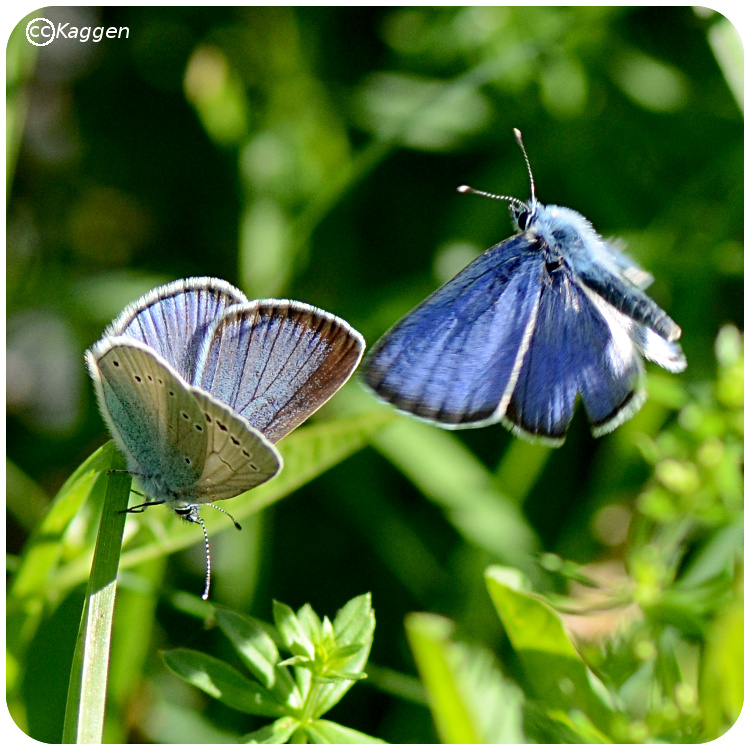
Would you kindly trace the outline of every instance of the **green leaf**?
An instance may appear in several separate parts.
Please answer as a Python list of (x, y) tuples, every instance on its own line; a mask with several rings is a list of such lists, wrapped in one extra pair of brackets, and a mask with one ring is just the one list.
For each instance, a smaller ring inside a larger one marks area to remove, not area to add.
[[(130, 475), (123, 473), (105, 474), (105, 482), (96, 484), (105, 493), (94, 556), (71, 671), (67, 700), (63, 739), (63, 743), (101, 743), (103, 733), (111, 634), (117, 584), (117, 576), (125, 519), (123, 511), (127, 508), (131, 481)], [(125, 468), (117, 465), (123, 460), (117, 456), (114, 468)]]
[(274, 622), (282, 637), (286, 648), (296, 656), (302, 656), (312, 660), (315, 655), (315, 650), (311, 641), (308, 637), (293, 610), (287, 605), (274, 600), (273, 607)]
[(271, 724), (244, 736), (241, 741), (245, 743), (274, 744), (282, 744), (288, 742), (294, 732), (299, 728), (300, 724), (297, 719), (290, 717), (284, 717)]
[(317, 719), (304, 726), (304, 731), (312, 742), (319, 744), (369, 744), (373, 743), (384, 744), (384, 741), (333, 722), (321, 719)]
[(522, 693), (517, 687), (503, 677), (492, 655), (482, 649), (468, 647), (451, 641), (453, 623), (436, 615), (419, 613), (408, 615), (406, 622), (407, 637), (426, 691), (430, 707), (440, 739), (445, 743), (518, 743), (526, 741), (522, 729)]
[(522, 577), (518, 572), (492, 565), (484, 574), (491, 598), (510, 641), (521, 662), (529, 692), (547, 705), (550, 710), (557, 709), (567, 712), (578, 710), (583, 712), (605, 734), (609, 729), (613, 714), (606, 691), (594, 674), (588, 669), (570, 640), (557, 613), (543, 599), (522, 590)]
[(456, 436), (413, 420), (401, 419), (373, 439), (374, 446), (389, 460), (429, 499), (442, 509), (448, 520), (467, 541), (488, 552), (495, 558), (520, 568), (533, 577), (538, 572), (532, 562), (540, 546), (536, 534), (514, 501), (503, 495), (492, 474), (465, 446)]
[(453, 631), (453, 624), (448, 620), (437, 615), (423, 614), (412, 614), (407, 616), (406, 623), (407, 638), (423, 684), (427, 692), (429, 705), (441, 743), (459, 743), (476, 744), (482, 741), (469, 709), (455, 680), (446, 645)]
[(40, 524), (46, 515), (51, 505), (50, 499), (42, 487), (17, 466), (13, 461), (6, 457), (6, 509), (24, 529), (30, 531)]
[(179, 677), (230, 707), (249, 714), (273, 717), (283, 716), (286, 708), (276, 700), (275, 696), (260, 685), (247, 679), (231, 666), (219, 660), (197, 651), (186, 649), (177, 649), (161, 653), (168, 668)]
[(526, 700), (524, 707), (524, 729), (529, 741), (539, 744), (602, 744), (608, 741), (596, 732), (578, 732), (568, 716), (559, 711), (550, 712), (545, 704), (531, 700)]
[[(295, 431), (278, 445), (284, 461), (284, 469), (272, 480), (231, 500), (231, 512), (239, 521), (276, 502), (365, 446), (380, 429), (397, 418), (392, 412), (375, 410), (353, 416), (316, 424)], [(143, 536), (136, 537), (137, 544), (123, 553), (119, 568), (129, 568), (142, 562), (169, 554), (194, 544), (200, 537), (200, 531), (191, 524), (185, 524), (173, 513), (163, 517), (167, 533), (153, 541), (145, 541)], [(48, 591), (64, 591), (86, 579), (88, 575), (88, 560), (75, 559), (57, 571), (47, 585)], [(233, 525), (230, 519), (222, 514), (211, 524), (212, 537)]]
[(222, 607), (215, 607), (215, 615), (218, 625), (230, 641), (252, 673), (266, 688), (271, 688), (275, 681), (274, 667), (278, 660), (279, 654), (274, 642), (266, 632), (254, 625), (250, 618)]
[[(107, 478), (103, 472), (116, 466), (121, 466), (119, 454), (111, 441), (91, 455), (70, 477), (57, 494), (45, 518), (26, 543), (7, 597), (6, 648), (18, 664), (24, 662), (26, 649), (36, 633), (48, 603), (58, 601), (57, 591), (49, 583), (66, 551), (66, 538), (72, 526), (76, 526), (76, 535), (86, 537), (94, 533), (99, 522), (101, 505), (104, 501)], [(86, 555), (82, 560), (83, 581), (90, 577), (91, 557)], [(85, 503), (88, 515), (78, 525), (71, 523)], [(12, 690), (12, 679), (9, 675), (8, 689)]]
[[(333, 625), (337, 646), (344, 647), (343, 654), (352, 654), (343, 664), (339, 664), (339, 670), (354, 674), (362, 673), (367, 662), (374, 637), (375, 619), (371, 604), (371, 595), (368, 593), (352, 599), (336, 614)], [(321, 716), (337, 704), (354, 683), (354, 680), (347, 679), (321, 687), (312, 715)], [(359, 647), (355, 652), (345, 647)]]
[(270, 636), (250, 618), (227, 609), (216, 607), (215, 613), (218, 625), (231, 642), (245, 664), (260, 683), (274, 694), (280, 702), (294, 709), (301, 707), (301, 698), (294, 681), (288, 671), (278, 664), (279, 652)]
[(742, 709), (744, 697), (744, 672), (743, 668), (744, 638), (744, 610), (741, 596), (737, 595), (729, 605), (720, 611), (709, 627), (700, 667), (700, 686), (699, 699), (704, 721), (706, 739), (714, 739), (731, 727), (737, 720)]
[(375, 624), (371, 601), (371, 594), (367, 593), (353, 598), (342, 607), (336, 615), (333, 623), (334, 633), (337, 643), (342, 644), (360, 644), (372, 639)]
[[(58, 492), (47, 515), (28, 541), (24, 549), (19, 567), (10, 589), (10, 601), (18, 601), (24, 598), (50, 593), (48, 583), (64, 551), (63, 537), (70, 523), (80, 509), (100, 475), (116, 465), (122, 466), (118, 453), (112, 440), (96, 451), (71, 475)], [(90, 559), (83, 559), (80, 564), (82, 573), (79, 582), (87, 579), (90, 568)]]
[(311, 642), (315, 643), (321, 640), (323, 636), (323, 626), (321, 620), (309, 604), (304, 604), (297, 613), (297, 618), (301, 628)]

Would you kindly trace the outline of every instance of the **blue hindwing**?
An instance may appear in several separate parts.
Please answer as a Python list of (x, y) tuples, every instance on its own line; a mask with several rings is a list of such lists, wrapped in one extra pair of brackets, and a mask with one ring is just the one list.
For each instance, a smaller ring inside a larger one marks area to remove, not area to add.
[(642, 370), (639, 354), (629, 334), (629, 321), (605, 302), (598, 299), (579, 285), (564, 264), (547, 274), (543, 286), (536, 324), (526, 352), (516, 386), (506, 411), (504, 421), (509, 428), (524, 435), (554, 444), (561, 444), (573, 415), (577, 396), (581, 394), (585, 409), (595, 431), (605, 432), (613, 428), (637, 409), (642, 401), (640, 386)]

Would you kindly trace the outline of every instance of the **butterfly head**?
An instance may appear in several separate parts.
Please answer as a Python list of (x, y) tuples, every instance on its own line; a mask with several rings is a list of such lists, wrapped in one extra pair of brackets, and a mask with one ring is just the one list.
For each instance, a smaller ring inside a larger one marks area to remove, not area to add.
[(199, 513), (197, 504), (187, 504), (189, 505), (177, 506), (172, 506), (172, 508), (177, 515), (189, 522), (202, 524), (202, 520)]

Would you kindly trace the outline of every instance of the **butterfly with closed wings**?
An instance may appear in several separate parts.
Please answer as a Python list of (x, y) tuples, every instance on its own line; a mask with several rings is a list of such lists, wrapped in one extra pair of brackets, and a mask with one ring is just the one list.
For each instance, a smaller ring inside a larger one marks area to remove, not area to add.
[(531, 199), (527, 202), (508, 196), (496, 196), (464, 186), (458, 192), (474, 193), (508, 202), (518, 234), (490, 248), (400, 320), (375, 344), (364, 364), (364, 383), (380, 398), (407, 413), (449, 429), (480, 427), (500, 421), (520, 437), (553, 445), (562, 445), (579, 395), (596, 437), (607, 433), (635, 414), (645, 400), (643, 356), (671, 372), (684, 371), (687, 362), (677, 342), (682, 330), (643, 290), (652, 279), (616, 247), (602, 239), (583, 215), (564, 207), (538, 203), (533, 178), (519, 130), (513, 131), (522, 150), (531, 182)]
[(360, 334), (339, 317), (301, 302), (269, 299), (250, 301), (238, 290), (222, 280), (207, 277), (181, 280), (155, 289), (127, 307), (86, 354), (86, 364), (94, 383), (100, 410), (133, 475), (150, 501), (127, 510), (140, 513), (149, 505), (166, 504), (181, 517), (202, 526), (206, 551), (206, 578), (203, 598), (207, 599), (210, 585), (210, 555), (206, 528), (200, 513), (200, 505), (208, 505), (229, 514), (213, 502), (232, 498), (269, 480), (281, 470), (283, 460), (274, 445), (318, 409), (349, 379), (361, 358), (365, 343)]

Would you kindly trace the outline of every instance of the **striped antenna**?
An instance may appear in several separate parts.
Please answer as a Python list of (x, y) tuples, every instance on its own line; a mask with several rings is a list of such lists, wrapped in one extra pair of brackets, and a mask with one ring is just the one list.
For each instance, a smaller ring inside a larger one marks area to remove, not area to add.
[(522, 135), (519, 129), (514, 128), (514, 134), (517, 142), (522, 151), (529, 175), (531, 187), (531, 204), (536, 203), (535, 184), (527, 153), (522, 140)]
[[(204, 590), (202, 597), (203, 600), (207, 600), (209, 596), (210, 583), (211, 577), (211, 559), (209, 541), (205, 523), (196, 510), (194, 520), (200, 524), (203, 531), (205, 545), (206, 565), (206, 574)], [(217, 505), (210, 503), (205, 503), (204, 505), (211, 507), (222, 512), (230, 518), (238, 530), (241, 530), (241, 526), (229, 512)]]
[(514, 127), (514, 133), (516, 140), (522, 151), (529, 175), (531, 187), (531, 199), (529, 203), (520, 200), (512, 196), (498, 195), (475, 189), (467, 185), (462, 185), (457, 188), (458, 192), (464, 194), (469, 193), (507, 202), (514, 208), (531, 212), (533, 207), (537, 201), (535, 191), (535, 185), (528, 157), (522, 139), (521, 131)]

